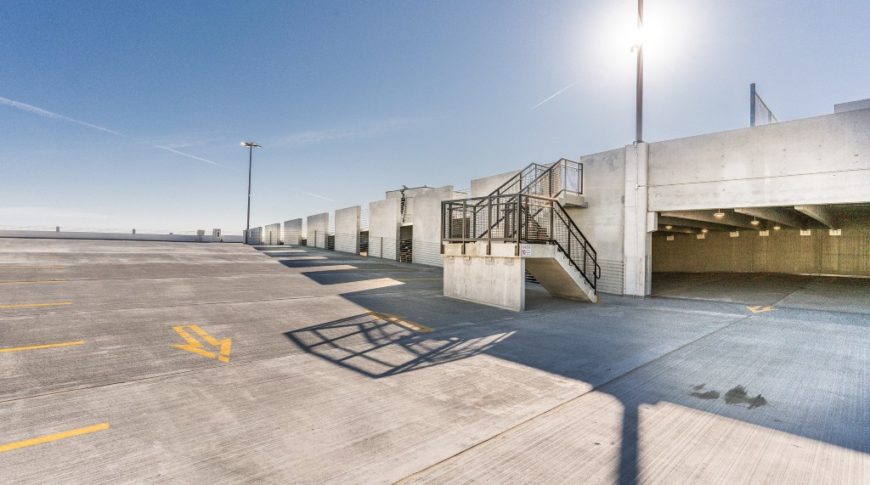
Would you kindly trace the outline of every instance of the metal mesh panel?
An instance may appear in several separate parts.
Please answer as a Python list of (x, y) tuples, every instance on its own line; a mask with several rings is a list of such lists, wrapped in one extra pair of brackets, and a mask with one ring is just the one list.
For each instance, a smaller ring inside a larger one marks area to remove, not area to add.
[(551, 198), (522, 194), (512, 194), (442, 202), (442, 237), (445, 242), (471, 242), (475, 241), (555, 244), (568, 258), (572, 264), (594, 289), (600, 274), (596, 251), (558, 202)]

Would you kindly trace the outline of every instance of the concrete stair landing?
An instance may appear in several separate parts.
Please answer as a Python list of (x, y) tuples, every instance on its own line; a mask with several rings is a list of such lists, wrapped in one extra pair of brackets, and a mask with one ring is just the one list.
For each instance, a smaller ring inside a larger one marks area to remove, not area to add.
[(498, 307), (515, 311), (523, 311), (525, 306), (525, 271), (529, 271), (552, 296), (560, 298), (586, 302), (598, 302), (598, 296), (594, 289), (556, 246), (551, 244), (492, 243), (487, 251), (487, 244), (483, 242), (445, 244), (444, 259), (444, 292), (445, 296)]

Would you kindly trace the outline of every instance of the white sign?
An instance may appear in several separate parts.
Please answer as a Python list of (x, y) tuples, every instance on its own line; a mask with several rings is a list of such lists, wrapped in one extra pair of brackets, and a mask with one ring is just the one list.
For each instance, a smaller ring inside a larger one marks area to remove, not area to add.
[(520, 256), (525, 257), (531, 256), (532, 254), (532, 248), (528, 245), (524, 244), (520, 245)]

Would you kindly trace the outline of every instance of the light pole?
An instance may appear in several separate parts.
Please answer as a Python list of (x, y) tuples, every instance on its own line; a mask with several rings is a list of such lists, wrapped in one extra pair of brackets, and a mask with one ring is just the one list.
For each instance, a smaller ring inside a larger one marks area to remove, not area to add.
[(248, 181), (247, 204), (247, 217), (246, 228), (244, 238), (244, 243), (248, 244), (250, 225), (250, 215), (251, 193), (252, 158), (252, 152), (254, 147), (261, 147), (261, 145), (251, 141), (244, 141), (240, 143), (240, 146), (249, 148), (249, 168)]
[(638, 0), (638, 15), (637, 20), (638, 38), (635, 47), (637, 51), (637, 69), (636, 92), (636, 143), (641, 143), (643, 140), (642, 131), (643, 133), (643, 33), (643, 0)]

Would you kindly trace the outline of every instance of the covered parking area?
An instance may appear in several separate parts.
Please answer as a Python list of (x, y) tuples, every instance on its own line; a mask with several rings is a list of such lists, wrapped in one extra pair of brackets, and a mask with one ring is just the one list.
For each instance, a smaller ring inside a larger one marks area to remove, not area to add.
[(729, 301), (762, 307), (775, 306), (870, 313), (870, 203), (853, 204), (828, 204), (662, 211), (658, 213), (657, 229), (652, 238), (652, 296)]

